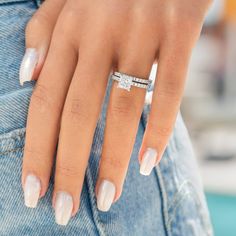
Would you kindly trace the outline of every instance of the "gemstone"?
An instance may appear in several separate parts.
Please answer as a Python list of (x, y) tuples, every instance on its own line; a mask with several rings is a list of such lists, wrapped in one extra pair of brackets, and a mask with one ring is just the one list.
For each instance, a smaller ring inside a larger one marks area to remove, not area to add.
[(132, 83), (132, 79), (133, 81), (132, 77), (125, 75), (121, 75), (120, 80), (117, 87), (120, 88), (124, 89), (128, 91), (130, 91)]

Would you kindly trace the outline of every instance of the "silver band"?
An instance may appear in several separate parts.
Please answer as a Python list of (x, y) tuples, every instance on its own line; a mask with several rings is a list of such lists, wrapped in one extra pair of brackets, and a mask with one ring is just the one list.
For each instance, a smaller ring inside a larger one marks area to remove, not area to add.
[(143, 79), (132, 76), (122, 73), (118, 72), (114, 72), (111, 77), (114, 80), (118, 82), (119, 82), (117, 87), (120, 88), (124, 89), (128, 91), (130, 91), (132, 85), (133, 86), (140, 88), (149, 89), (151, 85), (152, 80)]

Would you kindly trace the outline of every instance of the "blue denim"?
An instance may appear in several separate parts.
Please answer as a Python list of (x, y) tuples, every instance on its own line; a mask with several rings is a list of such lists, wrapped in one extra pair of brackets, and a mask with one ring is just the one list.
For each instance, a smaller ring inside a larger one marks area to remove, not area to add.
[(94, 189), (97, 175), (98, 163), (100, 157), (104, 131), (106, 110), (111, 84), (110, 80), (106, 97), (99, 121), (97, 125), (90, 157), (82, 192), (80, 209), (77, 215), (73, 217), (66, 227), (60, 226), (55, 223), (51, 202), (53, 183), (53, 176), (50, 181), (49, 190), (36, 209), (29, 209), (24, 206), (23, 195), (21, 185), (21, 169), (25, 135), (25, 130), (28, 106), (35, 82), (26, 83), (23, 88), (19, 85), (18, 74), (20, 63), (24, 53), (24, 30), (27, 22), (38, 7), (39, 1), (27, 0), (0, 0), (0, 187), (0, 235), (14, 236), (33, 235), (39, 236), (44, 235), (56, 236), (67, 235), (79, 235), (84, 236), (89, 235), (130, 236), (213, 236), (204, 195), (188, 134), (179, 113), (173, 134), (159, 166), (153, 171), (149, 177), (141, 176), (139, 172), (139, 166), (137, 158), (139, 149), (145, 129), (150, 108), (149, 104), (145, 105), (140, 123), (136, 140), (131, 159), (129, 168), (122, 195), (118, 202), (114, 204), (109, 212), (105, 213), (97, 211)]

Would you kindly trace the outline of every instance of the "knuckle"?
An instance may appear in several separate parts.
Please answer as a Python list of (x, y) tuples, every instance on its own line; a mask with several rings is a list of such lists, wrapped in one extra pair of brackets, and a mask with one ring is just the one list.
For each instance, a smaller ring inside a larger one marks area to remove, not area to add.
[(115, 170), (123, 170), (127, 168), (127, 163), (123, 160), (119, 158), (113, 158), (115, 157), (111, 158), (107, 157), (103, 162), (104, 163), (102, 163), (106, 170), (107, 169), (111, 169), (111, 168)]
[[(32, 169), (33, 167), (37, 167), (37, 170), (40, 171), (46, 170), (50, 169), (52, 164), (51, 161), (51, 160), (46, 154), (36, 150), (33, 148), (25, 147), (24, 150), (24, 167), (29, 168), (27, 169)], [(30, 158), (27, 158), (28, 157)]]
[[(185, 5), (180, 7), (176, 7), (174, 11), (174, 13), (170, 11), (169, 14), (169, 21), (171, 29), (175, 30), (177, 32), (181, 31), (182, 32), (194, 30), (195, 27), (201, 23), (204, 17), (206, 9), (207, 9), (206, 6), (197, 7), (195, 7), (191, 6), (187, 4)], [(203, 1), (206, 3), (206, 0)], [(198, 6), (202, 5), (198, 3), (200, 5)], [(209, 3), (205, 4), (208, 5), (208, 4)], [(178, 26), (181, 25), (181, 27)]]
[(43, 113), (47, 112), (49, 109), (52, 110), (58, 110), (59, 108), (59, 106), (55, 100), (57, 100), (50, 94), (52, 94), (48, 89), (47, 87), (39, 83), (38, 82), (31, 97), (31, 99), (30, 104), (33, 109), (35, 109), (40, 112)]
[(75, 98), (73, 99), (69, 100), (65, 107), (63, 113), (64, 116), (72, 121), (73, 121), (76, 123), (84, 124), (86, 123), (90, 123), (94, 121), (96, 116), (97, 111), (93, 108), (95, 107), (90, 104), (89, 105), (88, 99), (82, 98)]
[(88, 111), (88, 106), (86, 106), (86, 101), (85, 101), (82, 99), (73, 99), (71, 102), (70, 110), (72, 114), (74, 114), (78, 116), (86, 119), (89, 118)]
[(34, 89), (33, 93), (31, 97), (31, 101), (30, 104), (32, 107), (36, 107), (39, 111), (45, 110), (45, 109), (48, 105), (47, 99), (48, 101), (47, 94), (47, 90), (43, 87), (45, 86), (42, 86), (38, 84), (37, 83), (35, 90)]
[(180, 88), (179, 83), (174, 80), (171, 80), (167, 81), (160, 87), (158, 92), (158, 96), (164, 98), (165, 100), (172, 101), (174, 103), (179, 103), (181, 99), (181, 95), (182, 91)]
[[(28, 21), (28, 22), (26, 26), (25, 32), (26, 30), (26, 35), (30, 35), (33, 30), (35, 30), (35, 28), (37, 28), (38, 21), (33, 17)], [(37, 25), (36, 23), (37, 21)]]
[(129, 160), (130, 158), (127, 153), (127, 148), (128, 144), (126, 147), (121, 147), (118, 151), (118, 149), (106, 146), (106, 144), (105, 143), (104, 150), (104, 151), (101, 158), (101, 164), (103, 168), (104, 166), (104, 170), (108, 170), (112, 169), (115, 171), (125, 170), (128, 166)]
[(56, 175), (57, 175), (65, 177), (81, 177), (81, 172), (76, 167), (69, 164), (62, 163), (64, 164), (58, 164), (56, 170)]
[(65, 11), (67, 18), (68, 16), (71, 17), (77, 17), (81, 15), (82, 13), (82, 15), (86, 15), (86, 14), (88, 10), (85, 5), (81, 4), (78, 4), (77, 0), (71, 0), (70, 3), (72, 4), (66, 4), (65, 9), (66, 7), (66, 13)]
[(45, 25), (44, 20), (39, 19), (39, 18), (36, 13), (29, 21), (26, 26), (26, 30), (25, 28), (26, 35), (30, 35), (29, 36), (32, 34), (32, 30), (34, 32), (40, 28), (43, 28)]
[(165, 137), (169, 137), (172, 131), (172, 127), (160, 127), (155, 130), (155, 131), (158, 136)]
[(170, 136), (172, 132), (173, 128), (170, 126), (166, 126), (166, 127), (158, 125), (158, 122), (149, 121), (148, 126), (150, 133), (149, 131), (149, 136), (154, 136), (155, 138), (160, 137), (165, 137), (165, 138)]
[(113, 100), (110, 107), (109, 108), (110, 116), (111, 114), (112, 118), (120, 118), (124, 117), (126, 119), (133, 118), (134, 116), (138, 116), (139, 111), (138, 110), (137, 106), (133, 98), (127, 95), (121, 95), (113, 99)]
[(38, 13), (37, 11), (29, 21), (26, 26), (26, 33), (32, 33), (30, 32), (40, 29), (38, 28), (42, 28), (49, 25), (50, 21), (50, 15), (45, 11), (38, 11)]

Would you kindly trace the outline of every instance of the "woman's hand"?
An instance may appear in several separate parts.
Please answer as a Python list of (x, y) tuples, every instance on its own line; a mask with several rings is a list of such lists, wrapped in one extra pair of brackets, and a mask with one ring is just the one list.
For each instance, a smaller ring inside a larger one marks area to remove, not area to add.
[[(59, 137), (58, 150), (56, 156), (56, 166), (53, 204), (55, 208), (56, 220), (58, 224), (66, 225), (71, 216), (75, 215), (79, 207), (80, 196), (94, 133), (106, 89), (109, 75), (112, 70), (143, 78), (148, 78), (153, 62), (158, 61), (158, 71), (154, 89), (151, 110), (139, 157), (141, 174), (149, 175), (154, 166), (159, 162), (170, 137), (180, 105), (189, 60), (193, 46), (198, 38), (206, 11), (211, 0), (173, 0), (169, 1), (153, 0), (92, 0), (47, 0), (28, 23), (26, 31), (26, 43), (27, 51), (21, 66), (20, 77), (21, 82), (39, 78), (31, 99), (27, 124), (26, 142), (24, 152), (22, 182), (25, 194), (25, 204), (30, 207), (36, 207), (38, 199), (46, 193), (53, 163), (56, 146)], [(145, 89), (132, 87), (131, 92), (118, 88), (115, 81), (112, 88), (108, 107), (104, 141), (96, 189), (98, 209), (102, 211), (108, 211), (112, 203), (120, 197), (136, 135), (143, 107), (145, 95)]]

